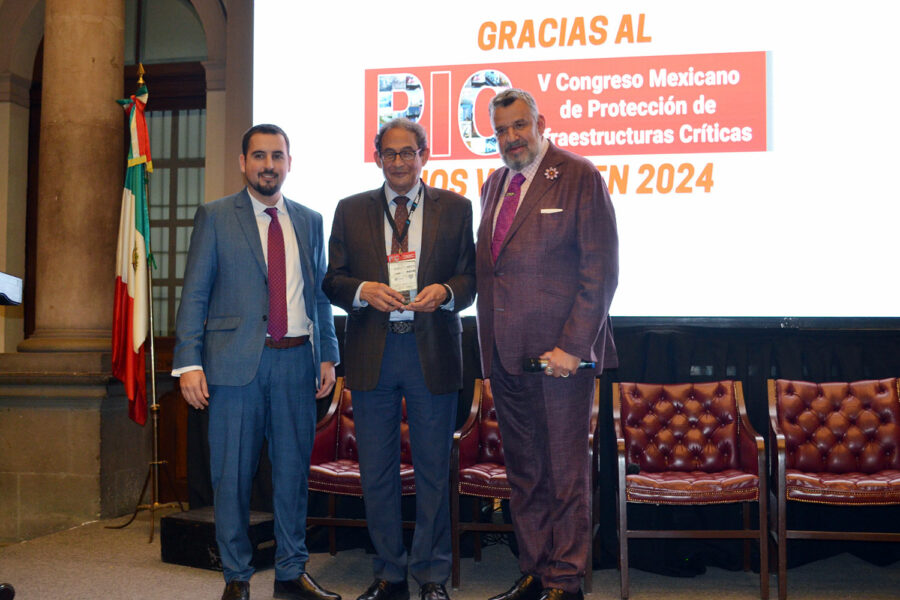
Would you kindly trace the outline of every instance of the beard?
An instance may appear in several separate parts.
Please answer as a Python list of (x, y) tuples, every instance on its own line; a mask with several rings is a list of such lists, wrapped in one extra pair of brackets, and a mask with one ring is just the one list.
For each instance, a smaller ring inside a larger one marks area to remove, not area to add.
[(269, 197), (278, 193), (281, 187), (281, 183), (280, 179), (271, 180), (265, 180), (261, 179), (261, 175), (273, 175), (276, 173), (270, 172), (262, 172), (255, 181), (248, 181), (248, 185), (261, 195)]
[[(520, 171), (532, 163), (536, 158), (538, 154), (538, 148), (532, 148), (523, 140), (514, 142), (505, 145), (501, 152), (501, 157), (504, 163), (511, 169), (515, 171)], [(518, 159), (512, 157), (509, 153), (514, 149), (521, 147), (526, 147), (526, 153)]]

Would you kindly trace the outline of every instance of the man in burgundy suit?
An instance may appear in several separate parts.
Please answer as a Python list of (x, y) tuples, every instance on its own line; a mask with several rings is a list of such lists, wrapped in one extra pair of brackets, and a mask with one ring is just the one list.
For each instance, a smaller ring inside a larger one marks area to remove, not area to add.
[[(476, 244), (478, 326), (483, 375), (490, 379), (502, 436), (522, 577), (507, 591), (490, 600), (582, 600), (580, 580), (585, 571), (590, 537), (590, 466), (587, 453), (591, 400), (595, 375), (618, 364), (608, 312), (618, 279), (618, 243), (614, 211), (605, 182), (592, 162), (555, 146), (542, 136), (546, 124), (530, 93), (510, 88), (497, 95), (490, 104), (491, 119), (505, 167), (494, 172), (484, 184), (481, 195), (482, 213)], [(523, 360), (538, 357), (548, 362), (544, 372), (524, 372)], [(596, 368), (578, 368), (582, 362), (596, 362)]]

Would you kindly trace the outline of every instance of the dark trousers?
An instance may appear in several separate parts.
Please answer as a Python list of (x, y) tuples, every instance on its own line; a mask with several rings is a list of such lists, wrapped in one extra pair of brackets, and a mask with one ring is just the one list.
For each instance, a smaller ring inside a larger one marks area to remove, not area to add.
[(275, 579), (294, 579), (304, 572), (308, 556), (305, 540), (309, 463), (316, 423), (315, 382), (310, 345), (306, 344), (288, 349), (264, 348), (256, 377), (247, 386), (210, 386), (209, 419), (210, 470), (214, 496), (216, 535), (226, 581), (249, 580), (254, 571), (250, 564), (252, 549), (248, 534), (251, 489), (263, 441), (268, 438), (268, 451), (272, 466), (274, 520), (276, 545)]
[(588, 458), (588, 440), (593, 379), (593, 371), (580, 371), (568, 378), (553, 378), (542, 373), (508, 374), (495, 349), (491, 385), (502, 439), (508, 480), (511, 488), (510, 507), (519, 549), (519, 564), (521, 572), (540, 576), (543, 586), (575, 592), (580, 588), (580, 577), (584, 574), (590, 539), (590, 464)]
[[(388, 333), (385, 346), (378, 385), (371, 391), (352, 390), (353, 407), (366, 515), (369, 533), (376, 552), (373, 564), (375, 577), (395, 582), (407, 579), (407, 570), (420, 584), (429, 582), (444, 583), (451, 573), (451, 548), (449, 502), (449, 460), (457, 408), (457, 394), (431, 394), (426, 386), (419, 359), (415, 335)], [(400, 436), (403, 396), (406, 400), (407, 418), (416, 485), (416, 524), (411, 548), (408, 554), (403, 542), (401, 518)]]

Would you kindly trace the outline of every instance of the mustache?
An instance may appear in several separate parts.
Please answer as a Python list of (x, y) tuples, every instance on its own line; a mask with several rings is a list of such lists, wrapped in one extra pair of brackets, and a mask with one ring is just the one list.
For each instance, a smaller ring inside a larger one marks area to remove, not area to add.
[(509, 151), (521, 147), (527, 147), (527, 142), (523, 140), (518, 141), (512, 142), (507, 143), (504, 147), (504, 151)]

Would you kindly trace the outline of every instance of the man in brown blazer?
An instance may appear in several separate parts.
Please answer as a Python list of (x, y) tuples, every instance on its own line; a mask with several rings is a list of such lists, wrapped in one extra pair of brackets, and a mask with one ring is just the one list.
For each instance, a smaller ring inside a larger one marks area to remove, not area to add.
[[(495, 96), (490, 105), (491, 120), (505, 167), (494, 172), (484, 184), (481, 197), (482, 215), (477, 237), (478, 326), (483, 375), (491, 380), (511, 491), (511, 510), (519, 548), (520, 579), (507, 591), (491, 600), (581, 600), (580, 579), (586, 570), (590, 527), (590, 466), (587, 453), (591, 401), (595, 374), (618, 364), (608, 312), (617, 285), (618, 246), (615, 216), (605, 182), (592, 162), (554, 146), (542, 136), (546, 124), (530, 93), (510, 88)], [(547, 368), (536, 373), (524, 372), (523, 361), (532, 358), (545, 359)], [(594, 362), (596, 368), (578, 368), (582, 362)]]
[[(449, 461), (456, 416), (458, 391), (462, 386), (461, 321), (457, 313), (472, 304), (475, 294), (475, 260), (471, 201), (457, 194), (427, 186), (418, 177), (429, 156), (424, 128), (405, 119), (395, 119), (382, 126), (375, 139), (374, 159), (385, 175), (385, 185), (341, 200), (335, 213), (329, 247), (329, 267), (322, 286), (331, 302), (347, 311), (343, 361), (346, 385), (351, 391), (368, 530), (376, 551), (373, 583), (358, 600), (406, 600), (409, 596), (407, 572), (419, 583), (421, 600), (448, 600), (445, 583), (451, 572), (451, 549), (449, 503)], [(411, 549), (408, 555), (403, 542), (400, 515), (400, 436), (401, 398), (405, 397), (416, 484), (416, 525)]]

